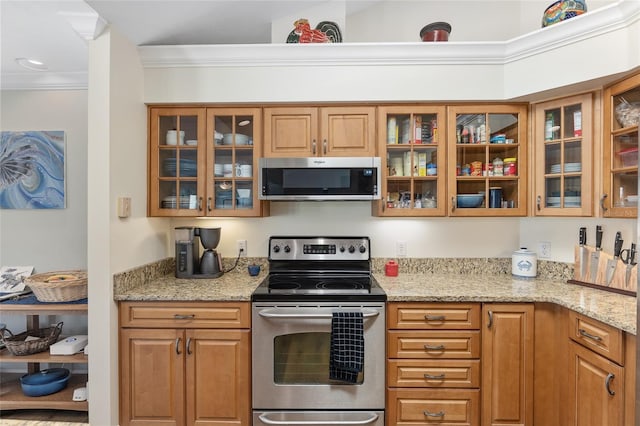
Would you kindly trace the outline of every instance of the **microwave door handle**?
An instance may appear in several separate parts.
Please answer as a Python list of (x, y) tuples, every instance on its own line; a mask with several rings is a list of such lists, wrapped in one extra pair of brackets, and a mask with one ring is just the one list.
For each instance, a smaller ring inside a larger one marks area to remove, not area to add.
[[(260, 316), (268, 318), (326, 318), (328, 319), (333, 317), (331, 313), (324, 314), (312, 313), (304, 314), (306, 313), (279, 313), (271, 312), (271, 310), (262, 310), (258, 312)], [(379, 315), (379, 312), (375, 311), (369, 311), (363, 310), (362, 313), (364, 318), (374, 317)]]
[(344, 420), (340, 421), (332, 420), (321, 421), (315, 420), (304, 421), (296, 420), (292, 421), (282, 420), (273, 420), (268, 418), (268, 413), (259, 415), (259, 420), (266, 424), (271, 425), (366, 425), (371, 424), (378, 420), (379, 416), (375, 413), (370, 413), (372, 417), (362, 420)]

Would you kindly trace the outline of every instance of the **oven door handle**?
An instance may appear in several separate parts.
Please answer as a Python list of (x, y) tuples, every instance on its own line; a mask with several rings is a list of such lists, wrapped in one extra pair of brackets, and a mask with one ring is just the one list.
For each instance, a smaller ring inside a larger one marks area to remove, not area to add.
[[(321, 313), (281, 313), (273, 312), (269, 309), (266, 310), (262, 310), (258, 312), (259, 315), (266, 318), (324, 318), (328, 319), (333, 317), (331, 313), (319, 314)], [(378, 316), (380, 314), (378, 311), (374, 311), (362, 310), (363, 318), (366, 318)]]
[(320, 420), (322, 421), (314, 420), (305, 421), (295, 420), (291, 421), (283, 420), (273, 420), (268, 418), (268, 413), (258, 415), (259, 420), (268, 425), (364, 425), (371, 424), (377, 421), (379, 417), (376, 413), (370, 413), (372, 417), (362, 420)]

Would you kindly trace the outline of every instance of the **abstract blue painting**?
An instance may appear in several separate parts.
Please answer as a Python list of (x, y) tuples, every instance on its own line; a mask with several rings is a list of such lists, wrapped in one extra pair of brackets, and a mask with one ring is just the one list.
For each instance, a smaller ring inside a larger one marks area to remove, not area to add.
[(1, 131), (0, 136), (0, 209), (59, 209), (65, 207), (65, 136), (64, 131)]

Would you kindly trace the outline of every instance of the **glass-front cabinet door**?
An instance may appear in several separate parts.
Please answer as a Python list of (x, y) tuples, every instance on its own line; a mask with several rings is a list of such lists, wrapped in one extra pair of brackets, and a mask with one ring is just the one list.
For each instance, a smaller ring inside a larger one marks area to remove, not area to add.
[(259, 216), (263, 214), (262, 205), (257, 196), (257, 161), (261, 152), (261, 110), (257, 108), (207, 108), (207, 157), (206, 198), (205, 207), (207, 216)]
[(447, 111), (448, 167), (448, 208), (450, 216), (523, 216), (527, 214), (527, 142), (526, 138), (527, 120), (527, 105), (488, 105), (449, 106)]
[(148, 212), (150, 216), (199, 216), (204, 214), (205, 178), (205, 110), (201, 108), (172, 108), (154, 107), (149, 109), (149, 159), (149, 198)]
[(637, 217), (638, 191), (638, 125), (640, 121), (640, 73), (605, 88), (603, 99), (604, 106), (603, 177), (603, 185), (600, 206), (602, 215), (606, 217)]
[(593, 95), (588, 93), (581, 95), (550, 101), (534, 105), (534, 120), (533, 135), (535, 146), (534, 214), (538, 216), (591, 216), (593, 212), (592, 184), (593, 138)]
[(446, 168), (445, 108), (436, 106), (413, 106), (390, 106), (378, 108), (378, 119), (379, 151), (382, 162), (382, 200), (374, 205), (374, 214), (381, 216), (444, 216), (446, 212), (445, 184)]

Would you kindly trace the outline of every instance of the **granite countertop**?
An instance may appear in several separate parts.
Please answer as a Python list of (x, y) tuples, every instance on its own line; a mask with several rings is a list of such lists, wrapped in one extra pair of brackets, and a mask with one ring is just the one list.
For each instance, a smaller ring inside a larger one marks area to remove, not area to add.
[[(636, 297), (624, 295), (567, 283), (565, 278), (545, 276), (533, 279), (527, 278), (516, 278), (509, 274), (492, 272), (484, 273), (461, 273), (457, 271), (435, 272), (416, 271), (404, 267), (411, 273), (401, 273), (396, 277), (388, 277), (374, 268), (374, 276), (386, 293), (390, 302), (492, 302), (496, 303), (537, 302), (554, 303), (636, 335)], [(114, 301), (250, 301), (252, 292), (267, 275), (266, 267), (255, 278), (249, 275), (244, 264), (216, 279), (178, 279), (174, 277), (173, 266), (170, 260), (149, 265), (119, 274), (114, 277)]]

